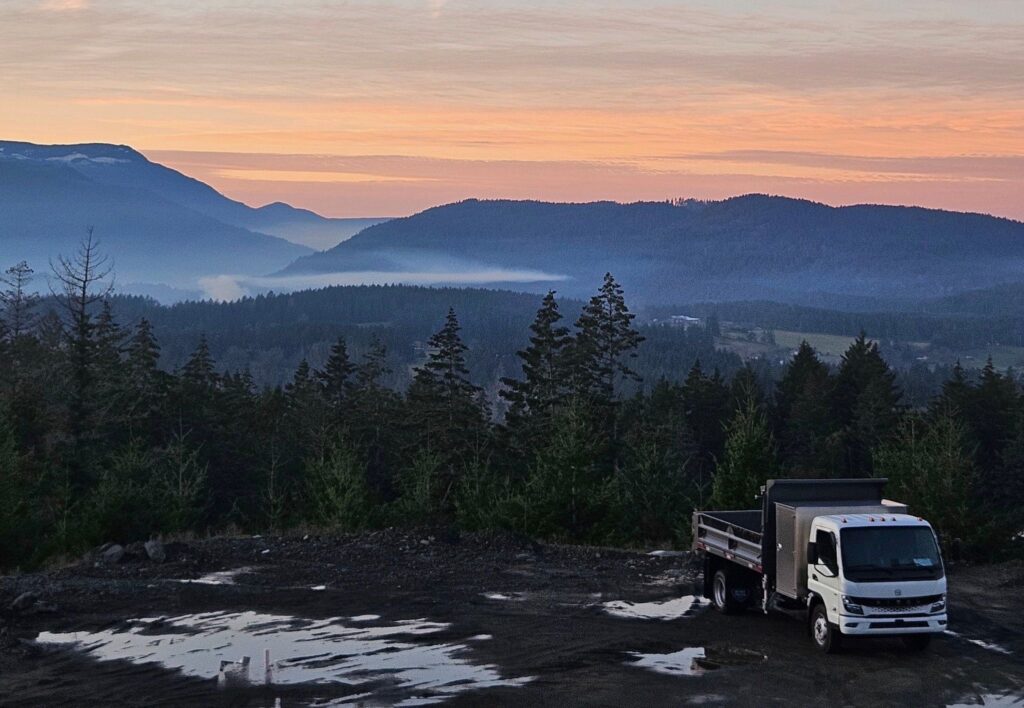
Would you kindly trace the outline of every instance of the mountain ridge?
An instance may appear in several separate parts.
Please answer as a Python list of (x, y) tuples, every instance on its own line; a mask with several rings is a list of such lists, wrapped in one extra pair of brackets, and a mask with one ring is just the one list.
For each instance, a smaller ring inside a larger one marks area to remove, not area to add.
[(1000, 217), (923, 208), (869, 204), (835, 207), (803, 199), (753, 194), (716, 201), (557, 204), (537, 201), (465, 200), (373, 226), (329, 250), (300, 258), (280, 272), (287, 274), (400, 269), (411, 259), (459, 259), (509, 268), (552, 268), (570, 278), (558, 288), (573, 296), (584, 295), (585, 286), (609, 269), (647, 304), (722, 299), (774, 299), (791, 302), (815, 302), (820, 296), (924, 299), (1024, 280), (1024, 223)]

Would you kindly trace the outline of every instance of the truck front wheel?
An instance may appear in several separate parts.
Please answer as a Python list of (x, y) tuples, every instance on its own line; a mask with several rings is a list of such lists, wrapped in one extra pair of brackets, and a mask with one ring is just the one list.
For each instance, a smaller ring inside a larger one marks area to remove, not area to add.
[(724, 614), (735, 614), (743, 611), (749, 602), (751, 593), (749, 588), (737, 583), (730, 573), (723, 569), (719, 569), (714, 575), (712, 586), (712, 597), (715, 609)]
[(836, 626), (829, 622), (824, 604), (817, 604), (813, 610), (811, 616), (811, 634), (816, 646), (825, 653), (835, 653), (841, 648), (841, 634)]

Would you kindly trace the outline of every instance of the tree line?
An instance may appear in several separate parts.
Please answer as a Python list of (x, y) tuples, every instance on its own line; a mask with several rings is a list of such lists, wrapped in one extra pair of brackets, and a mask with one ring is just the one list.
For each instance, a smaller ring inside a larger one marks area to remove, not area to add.
[(927, 408), (910, 409), (877, 346), (861, 335), (833, 370), (804, 343), (776, 382), (750, 366), (728, 376), (698, 360), (686, 362), (687, 376), (640, 383), (636, 367), (646, 344), (616, 280), (610, 274), (569, 324), (553, 291), (541, 300), (514, 375), (505, 376), (495, 397), (476, 384), (467, 367), (467, 346), (454, 308), (427, 343), (403, 390), (387, 385), (394, 362), (384, 341), (374, 342), (356, 357), (339, 337), (321, 368), (301, 361), (286, 385), (258, 387), (248, 371), (220, 371), (204, 338), (175, 371), (160, 368), (160, 345), (147, 319), (122, 327), (111, 307), (108, 266), (89, 238), (75, 258), (57, 261), (51, 278), (55, 307), (43, 307), (29, 287), (34, 273), (23, 262), (5, 272), (0, 334), (0, 565), (24, 568), (110, 540), (128, 542), (162, 534), (281, 530), (303, 526), (350, 530), (388, 525), (453, 524), (465, 529), (504, 528), (547, 539), (585, 543), (686, 545), (693, 508), (750, 508), (764, 479), (777, 476), (824, 477), (887, 475), (891, 493), (936, 524), (950, 553), (976, 558), (1006, 551), (1024, 523), (1024, 395), (1016, 382), (989, 365), (976, 378), (957, 367)]

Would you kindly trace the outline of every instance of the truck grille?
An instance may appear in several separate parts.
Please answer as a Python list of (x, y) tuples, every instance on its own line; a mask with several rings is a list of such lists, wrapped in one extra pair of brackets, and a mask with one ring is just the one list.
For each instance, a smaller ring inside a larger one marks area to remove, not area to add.
[(932, 605), (941, 600), (941, 595), (934, 595), (904, 598), (864, 598), (852, 597), (851, 601), (862, 606), (866, 615), (893, 615), (926, 614), (930, 613)]
[(850, 600), (857, 604), (875, 609), (891, 609), (900, 611), (904, 611), (910, 608), (929, 605), (938, 602), (942, 599), (942, 595), (932, 595), (930, 596), (888, 598), (877, 598), (851, 597)]

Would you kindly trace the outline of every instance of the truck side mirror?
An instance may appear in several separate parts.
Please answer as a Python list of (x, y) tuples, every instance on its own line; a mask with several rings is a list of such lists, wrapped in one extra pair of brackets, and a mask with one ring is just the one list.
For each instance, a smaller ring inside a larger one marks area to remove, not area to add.
[(807, 562), (810, 564), (816, 564), (819, 560), (818, 556), (817, 545), (815, 541), (809, 541), (807, 544)]

